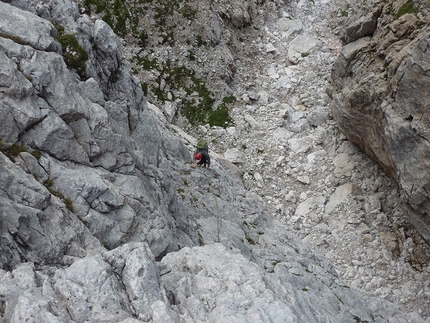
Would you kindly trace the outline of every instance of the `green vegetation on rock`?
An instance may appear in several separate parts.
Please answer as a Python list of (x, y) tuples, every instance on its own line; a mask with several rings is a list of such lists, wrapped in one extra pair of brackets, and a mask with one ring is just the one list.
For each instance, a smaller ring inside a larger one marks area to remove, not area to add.
[(408, 1), (400, 7), (396, 14), (396, 18), (398, 18), (406, 14), (410, 13), (414, 13), (418, 12), (418, 8), (416, 7), (412, 1)]
[(28, 152), (28, 147), (18, 142), (11, 144), (4, 144), (0, 139), (0, 151), (1, 151), (13, 162), (15, 161), (13, 157), (17, 157), (21, 152)]
[(25, 45), (29, 45), (24, 40), (17, 36), (11, 35), (5, 34), (7, 33), (0, 32), (0, 37), (2, 38), (9, 39), (13, 41), (18, 44)]
[(129, 7), (128, 3), (124, 1), (118, 0), (111, 1), (103, 0), (84, 0), (83, 4), (85, 8), (90, 14), (94, 11), (102, 16), (102, 19), (111, 26), (111, 27), (118, 35), (123, 36), (127, 35), (131, 31), (136, 31), (136, 27), (138, 22), (139, 12), (141, 11), (135, 11), (133, 12), (132, 8), (137, 8), (137, 6), (133, 6)]
[(85, 74), (86, 68), (86, 61), (89, 59), (88, 54), (83, 47), (82, 47), (74, 34), (64, 34), (64, 27), (60, 25), (55, 25), (58, 32), (58, 36), (57, 38), (59, 42), (63, 48), (63, 54), (66, 65), (71, 69), (75, 69), (81, 78), (83, 78)]
[[(148, 98), (162, 104), (168, 101), (172, 102), (178, 99), (178, 107), (181, 115), (187, 119), (192, 127), (207, 123), (213, 126), (227, 127), (231, 122), (229, 111), (231, 102), (224, 101), (218, 105), (213, 92), (209, 89), (203, 76), (197, 76), (194, 70), (182, 63), (170, 61), (161, 61), (146, 54), (141, 56), (137, 55), (132, 59), (136, 65), (136, 74), (143, 70), (153, 72), (156, 76), (152, 81), (142, 80), (141, 86), (144, 93)], [(176, 27), (177, 21), (193, 21), (198, 13), (197, 8), (193, 3), (183, 0), (136, 0), (122, 1), (116, 0), (112, 1), (104, 0), (83, 0), (82, 7), (88, 14), (95, 13), (111, 26), (114, 32), (121, 36), (134, 39), (137, 44), (143, 48), (150, 46), (154, 41), (160, 44), (168, 44), (173, 47), (177, 40)], [(200, 35), (193, 34), (188, 40), (189, 46), (202, 47), (208, 46), (211, 42)], [(190, 61), (197, 61), (197, 53), (192, 49), (188, 49), (187, 54)], [(151, 27), (143, 23), (151, 20)]]
[(23, 152), (27, 152), (28, 150), (28, 148), (26, 146), (19, 143), (14, 143), (13, 145), (9, 147), (6, 152), (10, 155), (15, 157), (19, 155), (19, 153)]
[(45, 181), (44, 185), (48, 190), (51, 194), (57, 197), (62, 200), (65, 204), (66, 208), (72, 212), (73, 212), (73, 209), (72, 200), (68, 198), (65, 198), (63, 194), (60, 192), (53, 189), (53, 181), (50, 179), (49, 179)]
[(234, 97), (225, 97), (220, 105), (215, 110), (213, 106), (215, 101), (213, 93), (209, 90), (203, 80), (195, 76), (195, 72), (191, 69), (184, 66), (175, 66), (169, 61), (163, 64), (159, 63), (156, 59), (151, 59), (136, 56), (134, 59), (137, 64), (145, 70), (155, 70), (159, 73), (156, 84), (149, 87), (146, 84), (142, 84), (142, 89), (146, 95), (150, 89), (157, 100), (161, 103), (168, 101), (168, 92), (164, 88), (160, 88), (160, 84), (164, 81), (170, 90), (171, 100), (175, 99), (174, 95), (171, 91), (178, 90), (184, 90), (186, 93), (186, 97), (182, 99), (182, 103), (180, 109), (183, 116), (194, 126), (208, 123), (213, 126), (227, 127), (231, 122), (228, 105), (236, 100)]
[[(153, 10), (157, 28), (159, 32), (165, 31), (168, 18), (176, 12), (188, 20), (192, 20), (198, 12), (190, 6), (185, 0), (136, 0), (126, 1), (116, 0), (112, 1), (106, 0), (83, 0), (83, 8), (90, 14), (94, 12), (101, 16), (104, 21), (110, 25), (114, 32), (122, 37), (129, 36), (136, 38), (139, 42), (141, 46), (144, 46), (148, 34), (138, 28), (141, 17), (148, 13), (149, 8)], [(165, 36), (164, 41), (173, 40), (173, 32)]]

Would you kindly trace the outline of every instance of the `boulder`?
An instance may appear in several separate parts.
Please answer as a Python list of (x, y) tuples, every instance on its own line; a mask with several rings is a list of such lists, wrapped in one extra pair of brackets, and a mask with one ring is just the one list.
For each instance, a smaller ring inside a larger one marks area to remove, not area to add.
[(245, 159), (244, 153), (237, 148), (229, 148), (224, 154), (224, 158), (233, 163), (233, 164), (237, 164), (239, 165), (244, 163)]
[(306, 56), (310, 54), (313, 49), (315, 48), (319, 41), (312, 36), (305, 34), (301, 34), (294, 38), (289, 45), (288, 54), (288, 59), (294, 64), (298, 64), (301, 59)]
[(278, 20), (278, 28), (281, 33), (283, 37), (287, 39), (293, 35), (299, 33), (303, 28), (303, 24), (300, 20), (284, 18), (282, 18)]
[(352, 42), (348, 43), (347, 45), (343, 46), (342, 51), (341, 53), (346, 60), (349, 61), (353, 60), (357, 54), (358, 53), (369, 45), (371, 38), (369, 37), (364, 37)]
[(371, 36), (374, 32), (376, 30), (377, 26), (378, 19), (381, 13), (381, 8), (377, 7), (373, 11), (373, 12), (354, 21), (348, 25), (345, 31), (345, 35), (341, 38), (345, 44), (348, 44), (366, 36)]

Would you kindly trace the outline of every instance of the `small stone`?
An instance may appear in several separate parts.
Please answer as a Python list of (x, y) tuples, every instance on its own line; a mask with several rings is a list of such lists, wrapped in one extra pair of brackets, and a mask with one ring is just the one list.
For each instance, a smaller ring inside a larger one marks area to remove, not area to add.
[(363, 234), (363, 239), (367, 242), (372, 242), (374, 239), (372, 235), (370, 234)]
[(302, 183), (307, 185), (310, 184), (310, 180), (309, 176), (305, 175), (301, 175), (303, 176), (297, 176), (297, 180)]
[(255, 171), (254, 176), (255, 180), (259, 182), (263, 181), (263, 179), (260, 173), (256, 172)]
[(266, 44), (265, 47), (266, 53), (273, 53), (277, 51), (276, 47), (273, 44), (269, 43), (270, 44)]

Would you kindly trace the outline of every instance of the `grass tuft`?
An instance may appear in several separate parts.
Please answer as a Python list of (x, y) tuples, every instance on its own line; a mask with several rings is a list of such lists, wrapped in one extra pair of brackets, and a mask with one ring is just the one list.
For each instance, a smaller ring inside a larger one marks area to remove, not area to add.
[(416, 7), (412, 1), (407, 1), (406, 3), (401, 6), (396, 14), (396, 18), (398, 18), (406, 14), (411, 13), (416, 13), (418, 12), (418, 8)]
[(64, 34), (64, 27), (60, 25), (55, 25), (58, 32), (58, 36), (57, 39), (63, 48), (63, 54), (66, 65), (70, 68), (75, 70), (81, 78), (85, 78), (86, 67), (86, 63), (89, 58), (88, 54), (78, 41), (75, 34)]

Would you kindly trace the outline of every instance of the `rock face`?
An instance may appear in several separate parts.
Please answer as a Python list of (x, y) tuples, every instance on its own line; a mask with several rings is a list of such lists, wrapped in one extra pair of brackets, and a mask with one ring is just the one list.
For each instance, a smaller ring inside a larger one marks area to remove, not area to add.
[[(262, 200), (255, 194), (245, 190), (235, 165), (214, 155), (214, 170), (190, 169), (190, 151), (195, 140), (169, 124), (157, 107), (147, 104), (138, 80), (133, 76), (129, 63), (123, 59), (121, 42), (106, 23), (79, 14), (78, 5), (67, 0), (38, 2), (17, 0), (9, 3), (1, 2), (0, 71), (0, 151), (0, 322), (45, 322), (49, 323), (96, 322), (328, 322), (424, 322), (416, 313), (405, 313), (393, 304), (363, 295), (351, 289), (341, 280), (332, 265), (300, 242), (266, 211)], [(249, 22), (241, 11), (230, 14), (232, 22), (239, 27)], [(72, 60), (81, 50), (75, 39), (89, 56), (78, 62)], [(341, 157), (338, 165), (341, 171), (349, 171)], [(24, 19), (29, 32), (23, 32), (20, 24)], [(303, 205), (303, 214), (312, 206)]]
[(429, 92), (430, 80), (428, 72), (430, 61), (429, 49), (430, 37), (429, 5), (425, 2), (414, 4), (403, 1), (391, 1), (387, 3), (375, 1), (372, 8), (367, 9), (373, 13), (358, 19), (354, 16), (355, 21), (349, 25), (343, 38), (346, 43), (333, 69), (331, 95), (334, 100), (333, 115), (348, 138), (359, 146), (372, 158), (380, 163), (383, 167), (398, 183), (403, 192), (405, 199), (416, 212), (411, 212), (413, 222), (426, 240), (430, 242), (430, 197), (429, 192), (430, 182), (429, 105)]

